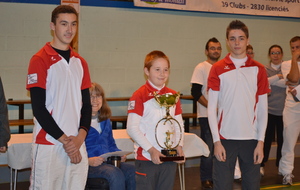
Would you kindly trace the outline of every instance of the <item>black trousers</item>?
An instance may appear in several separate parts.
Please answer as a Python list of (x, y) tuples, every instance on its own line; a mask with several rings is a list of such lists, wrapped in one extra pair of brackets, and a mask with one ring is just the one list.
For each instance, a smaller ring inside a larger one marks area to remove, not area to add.
[(254, 151), (257, 145), (257, 140), (220, 140), (226, 152), (226, 162), (221, 162), (216, 159), (216, 157), (213, 158), (213, 178), (214, 190), (233, 190), (234, 170), (237, 158), (238, 158), (242, 175), (242, 190), (260, 190), (260, 164), (254, 164)]
[(282, 157), (281, 151), (283, 143), (283, 120), (282, 116), (278, 116), (270, 114), (268, 114), (268, 122), (266, 131), (265, 135), (264, 146), (264, 158), (261, 164), (262, 168), (263, 167), (265, 166), (265, 162), (267, 162), (269, 158), (269, 155), (272, 143), (276, 134), (277, 149), (276, 156), (276, 165), (278, 168), (281, 155)]

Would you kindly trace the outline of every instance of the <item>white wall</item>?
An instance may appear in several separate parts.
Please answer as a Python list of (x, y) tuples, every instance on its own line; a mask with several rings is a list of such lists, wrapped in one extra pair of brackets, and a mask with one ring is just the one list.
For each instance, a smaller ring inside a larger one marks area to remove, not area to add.
[[(217, 37), (223, 46), (222, 58), (226, 55), (227, 51), (225, 47), (225, 30), (230, 21), (237, 19), (242, 20), (250, 29), (250, 42), (254, 48), (256, 59), (264, 64), (268, 62), (267, 54), (268, 48), (275, 43), (283, 47), (285, 54), (284, 59), (290, 59), (289, 41), (292, 36), (299, 35), (300, 24), (299, 19), (251, 16), (209, 13), (176, 11), (168, 10), (95, 7), (86, 7), (82, 6), (80, 10), (79, 53), (86, 59), (89, 64), (92, 80), (102, 84), (108, 97), (129, 96), (141, 85), (145, 82), (143, 74), (143, 63), (145, 55), (155, 49), (164, 51), (169, 57), (171, 61), (171, 74), (168, 86), (184, 94), (190, 94), (190, 78), (193, 70), (197, 63), (205, 60), (204, 47), (207, 40), (212, 37)], [(6, 98), (21, 99), (29, 98), (25, 89), (27, 68), (31, 56), (41, 48), (46, 42), (51, 40), (49, 25), (51, 12), (57, 5), (10, 3), (0, 3), (0, 74), (5, 87)], [(119, 111), (117, 107), (114, 113)], [(25, 114), (31, 115), (30, 111)]]

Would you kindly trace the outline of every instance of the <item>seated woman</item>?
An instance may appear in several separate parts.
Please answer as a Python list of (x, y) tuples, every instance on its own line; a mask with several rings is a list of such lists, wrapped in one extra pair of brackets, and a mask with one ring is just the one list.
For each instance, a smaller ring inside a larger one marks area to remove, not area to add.
[(96, 83), (92, 83), (90, 90), (90, 94), (92, 107), (92, 116), (91, 127), (89, 131), (85, 141), (87, 149), (89, 160), (89, 165), (88, 178), (105, 178), (109, 183), (110, 190), (136, 190), (135, 181), (135, 168), (133, 164), (124, 163), (126, 159), (126, 156), (122, 156), (121, 161), (120, 168), (116, 167), (113, 165), (106, 163), (104, 158), (99, 156), (109, 152), (120, 151), (116, 145), (112, 135), (112, 131), (111, 122), (109, 118), (111, 115), (111, 111), (106, 101), (103, 89), (100, 85)]

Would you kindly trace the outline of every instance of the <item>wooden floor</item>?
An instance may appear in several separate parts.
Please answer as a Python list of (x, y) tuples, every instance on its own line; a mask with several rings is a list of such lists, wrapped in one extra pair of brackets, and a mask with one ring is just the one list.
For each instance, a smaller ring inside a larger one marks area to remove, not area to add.
[[(282, 177), (278, 175), (278, 171), (274, 160), (271, 160), (266, 163), (265, 170), (265, 176), (262, 178), (261, 183), (261, 187), (272, 185), (280, 185), (282, 181)], [(185, 178), (186, 190), (200, 190), (201, 188), (199, 167), (191, 167), (189, 168), (185, 168)], [(294, 183), (299, 182), (300, 182), (300, 157), (295, 158), (295, 168), (293, 173), (295, 177), (293, 180)], [(29, 184), (29, 182), (19, 182), (17, 185), (17, 190), (28, 190)], [(173, 190), (180, 190), (180, 184), (178, 175), (176, 175), (176, 181)], [(0, 190), (9, 190), (9, 184), (7, 183), (5, 184), (0, 184)], [(241, 190), (241, 187), (240, 182), (234, 182), (234, 190)], [(300, 185), (299, 188), (300, 190)]]
[[(261, 188), (265, 189), (264, 187), (272, 185), (277, 186), (281, 186), (282, 180), (282, 176), (278, 176), (278, 169), (275, 165), (275, 160), (270, 160), (266, 163), (265, 170), (265, 176), (262, 178), (261, 183)], [(188, 167), (190, 168), (185, 168), (185, 184), (186, 190), (202, 190), (200, 179), (200, 168), (198, 167)], [(288, 188), (288, 186), (283, 186), (283, 188), (276, 188), (276, 189), (277, 190), (281, 189), (288, 190), (300, 190), (300, 157), (296, 157), (295, 160), (295, 168), (292, 174), (296, 177), (292, 181), (298, 185), (293, 188)], [(17, 185), (17, 190), (28, 190), (29, 184), (29, 182), (18, 182)], [(180, 181), (177, 173), (176, 178), (176, 179), (173, 190), (180, 190)], [(198, 135), (199, 136), (200, 135), (200, 131), (199, 126), (195, 127), (190, 127), (190, 132), (192, 132)], [(9, 182), (4, 184), (0, 184), (0, 190), (9, 190), (10, 188)], [(234, 189), (232, 190), (241, 190), (241, 183), (235, 180), (234, 185)], [(298, 141), (299, 143), (300, 141), (300, 135)], [(276, 190), (274, 189), (272, 186), (272, 190)], [(299, 147), (297, 150), (298, 150), (299, 153)], [(271, 157), (271, 152), (270, 155)], [(1, 178), (1, 173), (0, 176)]]
[[(265, 176), (262, 178), (261, 183), (261, 187), (272, 185), (281, 185), (282, 181), (282, 176), (278, 176), (278, 169), (275, 165), (275, 160), (269, 160), (265, 165)], [(199, 170), (200, 171), (199, 167), (194, 167), (190, 168), (186, 168), (185, 171), (185, 178), (186, 190), (201, 190), (200, 174)], [(293, 178), (293, 182), (296, 183), (296, 182), (300, 182), (300, 157), (296, 157), (295, 160), (295, 168), (293, 172), (295, 178)], [(235, 180), (234, 185), (234, 190), (241, 190), (241, 183)], [(177, 178), (173, 190), (180, 190), (180, 184), (179, 179), (176, 175)]]

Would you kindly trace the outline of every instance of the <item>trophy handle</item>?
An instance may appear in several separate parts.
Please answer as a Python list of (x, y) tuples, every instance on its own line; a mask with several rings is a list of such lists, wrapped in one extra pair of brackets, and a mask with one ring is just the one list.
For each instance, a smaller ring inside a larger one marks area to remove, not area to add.
[(166, 148), (162, 146), (159, 142), (157, 138), (157, 131), (158, 125), (161, 121), (166, 120), (164, 123), (164, 126), (166, 122), (169, 121), (172, 123), (171, 119), (172, 120), (175, 121), (178, 125), (179, 126), (180, 134), (180, 138), (178, 142), (175, 147), (172, 148), (177, 148), (182, 139), (182, 129), (178, 121), (175, 119), (171, 117), (172, 118), (167, 117), (169, 118), (163, 118), (160, 120), (158, 122), (155, 129), (155, 136), (157, 144), (162, 148)]

